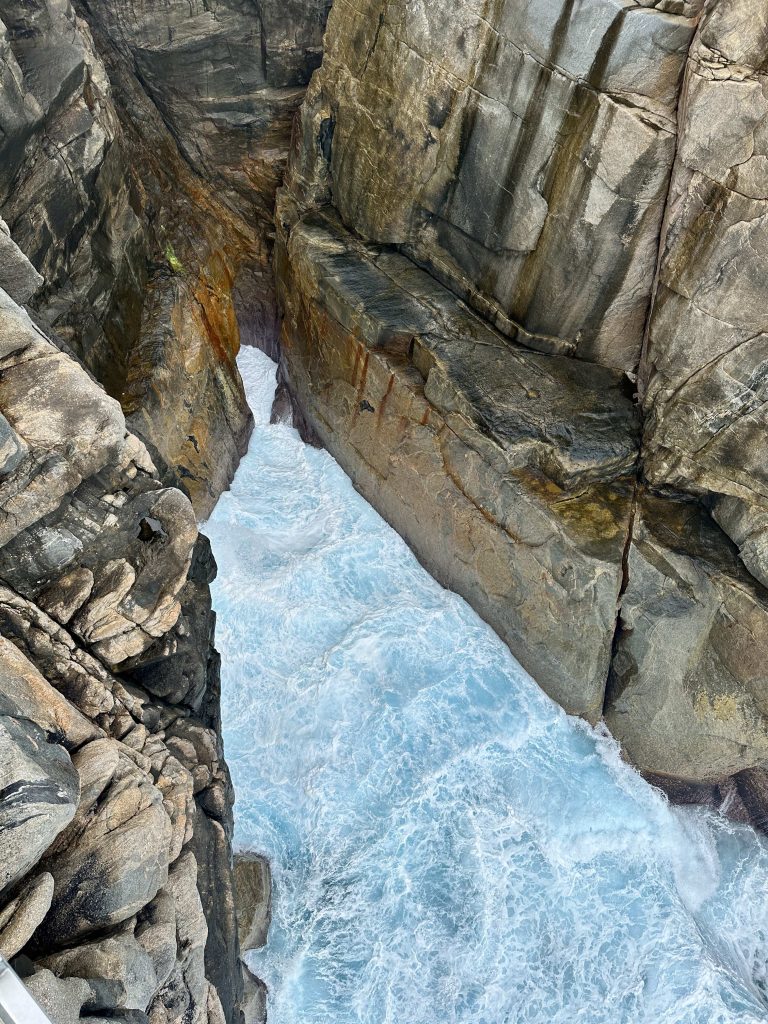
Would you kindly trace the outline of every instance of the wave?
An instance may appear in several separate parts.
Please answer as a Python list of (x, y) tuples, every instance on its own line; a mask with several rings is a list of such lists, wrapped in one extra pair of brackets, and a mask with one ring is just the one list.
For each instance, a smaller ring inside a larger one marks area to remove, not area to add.
[(223, 665), (222, 727), (236, 791), (236, 843), (270, 857), (275, 887), (272, 925), (267, 949), (248, 954), (253, 970), (269, 984), (269, 1024), (747, 1024), (767, 1019), (768, 847), (757, 833), (700, 809), (675, 809), (623, 761), (611, 736), (568, 717), (549, 700), (463, 600), (440, 587), (361, 496), (329, 454), (304, 445), (291, 427), (269, 423), (276, 367), (263, 353), (245, 348), (239, 362), (256, 420), (253, 439), (230, 492), (223, 496), (208, 525), (219, 569), (214, 595)]

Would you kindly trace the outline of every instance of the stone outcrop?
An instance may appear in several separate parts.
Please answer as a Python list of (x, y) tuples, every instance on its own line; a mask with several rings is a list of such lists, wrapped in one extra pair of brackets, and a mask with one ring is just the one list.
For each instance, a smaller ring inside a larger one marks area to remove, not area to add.
[(234, 0), (216, 4), (179, 2), (140, 5), (119, 1), (37, 0), (31, 4), (2, 0), (0, 7), (0, 258), (13, 246), (30, 259), (17, 281), (0, 270), (0, 284), (18, 302), (29, 302), (39, 320), (63, 339), (121, 404), (131, 427), (148, 445), (164, 480), (188, 493), (199, 516), (206, 516), (230, 481), (248, 439), (250, 418), (235, 363), (241, 336), (273, 344), (276, 327), (270, 262), (274, 197), (287, 154), (291, 121), (319, 55), (329, 0), (296, 0), (288, 4)]
[[(0, 488), (0, 945), (56, 1024), (87, 1018), (193, 1024), (240, 1024), (243, 998), (234, 910), (231, 854), (232, 794), (220, 742), (217, 668), (208, 586), (214, 571), (207, 543), (200, 540), (190, 499), (162, 483), (145, 445), (127, 429), (122, 408), (4, 292), (0, 290), (0, 402), (3, 443)], [(18, 249), (6, 279), (34, 280)], [(214, 848), (205, 845), (211, 831), (218, 837)]]
[(659, 234), (676, 146), (676, 108), (679, 85), (701, 2), (649, 5), (598, 0), (588, 4), (542, 0), (523, 6), (475, 0), (455, 6), (421, 0), (413, 4), (370, 3), (354, 10), (342, 7), (332, 14), (323, 68), (311, 87), (302, 117), (302, 153), (294, 163), (294, 175), (324, 189), (346, 223), (365, 238), (396, 245), (462, 296), (505, 334), (536, 349), (576, 356), (631, 371), (638, 364), (653, 281)]
[(335, 5), (329, 18), (325, 61), (309, 87), (277, 213), (277, 271), (283, 317), (281, 374), (303, 427), (326, 445), (435, 575), (469, 600), (551, 695), (570, 711), (607, 722), (634, 763), (680, 798), (695, 792), (763, 825), (768, 739), (768, 685), (763, 638), (768, 634), (768, 515), (765, 474), (766, 288), (766, 8), (762, 2), (602, 3), (390, 3), (374, 0), (358, 7)]
[(275, 194), (287, 156), (293, 115), (317, 64), (330, 0), (131, 3), (118, 0), (0, 0), (0, 749), (3, 780), (0, 804), (0, 945), (56, 1024), (88, 1018), (172, 1024), (238, 1024), (243, 1006), (263, 1016), (266, 990), (240, 970), (230, 843), (233, 798), (220, 740), (218, 667), (209, 589), (216, 567), (196, 524), (228, 485), (249, 437), (250, 418), (235, 361), (241, 340), (274, 346), (276, 318), (271, 259)]

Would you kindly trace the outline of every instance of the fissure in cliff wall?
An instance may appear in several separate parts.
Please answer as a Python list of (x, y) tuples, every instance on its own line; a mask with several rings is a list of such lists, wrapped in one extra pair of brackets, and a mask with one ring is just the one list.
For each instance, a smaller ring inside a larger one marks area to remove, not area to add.
[(767, 5), (749, 0), (691, 3), (537, 2), (399, 3), (380, 0), (361, 6), (336, 5), (329, 19), (325, 62), (310, 86), (278, 211), (278, 276), (283, 313), (283, 373), (311, 427), (438, 577), (470, 600), (545, 689), (570, 712), (607, 720), (633, 762), (671, 787), (695, 783), (705, 799), (734, 776), (745, 803), (757, 808), (768, 744), (765, 439), (768, 84)]
[(230, 480), (248, 439), (250, 418), (234, 362), (241, 335), (271, 342), (276, 330), (270, 258), (274, 197), (287, 153), (291, 122), (313, 68), (318, 64), (327, 0), (304, 0), (285, 5), (247, 0), (135, 5), (117, 0), (92, 5), (85, 0), (36, 0), (32, 3), (0, 2), (0, 71), (2, 78), (0, 165), (0, 212), (14, 240), (44, 279), (30, 302), (37, 317), (64, 339), (125, 409), (132, 427), (148, 442), (166, 479), (187, 491), (200, 515), (206, 515)]
[(231, 866), (232, 794), (220, 740), (218, 676), (209, 588), (216, 567), (196, 525), (231, 479), (250, 430), (250, 416), (234, 361), (241, 338), (274, 341), (275, 317), (270, 258), (274, 195), (287, 151), (291, 118), (316, 63), (327, 3), (145, 3), (0, 0), (0, 676), (0, 945), (56, 1024), (88, 1019), (159, 1024), (240, 1024), (243, 1001)]

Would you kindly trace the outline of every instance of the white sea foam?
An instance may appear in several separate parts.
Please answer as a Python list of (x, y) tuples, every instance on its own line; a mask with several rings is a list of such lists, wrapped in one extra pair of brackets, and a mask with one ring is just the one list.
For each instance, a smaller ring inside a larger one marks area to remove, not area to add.
[(227, 753), (237, 792), (236, 843), (263, 852), (272, 860), (276, 893), (269, 945), (249, 960), (270, 988), (270, 1024), (744, 1024), (765, 1020), (768, 943), (768, 848), (754, 833), (699, 810), (674, 810), (622, 762), (611, 739), (569, 718), (546, 697), (463, 600), (437, 586), (326, 453), (303, 445), (291, 427), (268, 424), (276, 371), (265, 355), (248, 348), (239, 360), (257, 422), (250, 451), (208, 525), (220, 571), (214, 590), (223, 663), (223, 718)]

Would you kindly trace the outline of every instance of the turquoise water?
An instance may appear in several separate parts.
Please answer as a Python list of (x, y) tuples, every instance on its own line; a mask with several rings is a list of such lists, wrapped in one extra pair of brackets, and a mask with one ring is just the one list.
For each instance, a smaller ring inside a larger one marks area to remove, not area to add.
[(754, 833), (706, 812), (676, 810), (621, 762), (611, 738), (567, 717), (539, 689), (465, 603), (433, 582), (403, 543), (362, 499), (328, 454), (303, 445), (291, 427), (268, 425), (276, 368), (262, 353), (248, 348), (240, 360), (257, 424), (249, 453), (207, 527), (221, 571), (214, 592), (223, 665), (223, 712), (226, 749), (237, 792), (236, 843), (271, 858), (276, 892), (269, 945), (248, 960), (270, 988), (269, 1024), (676, 1024), (743, 1023), (767, 1020), (768, 849)]

